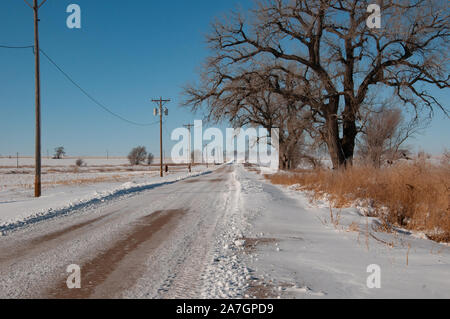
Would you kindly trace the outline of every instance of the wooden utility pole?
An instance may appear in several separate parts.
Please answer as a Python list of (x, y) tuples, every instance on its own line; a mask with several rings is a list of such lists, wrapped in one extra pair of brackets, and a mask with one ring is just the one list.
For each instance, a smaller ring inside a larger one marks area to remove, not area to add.
[(37, 0), (34, 0), (33, 8), (34, 14), (34, 23), (35, 53), (35, 88), (36, 92), (35, 101), (36, 122), (35, 143), (35, 197), (41, 197), (41, 129), (40, 106), (40, 60), (39, 41), (38, 22), (39, 24), (38, 12), (39, 6), (38, 8)]
[(43, 0), (39, 5), (37, 0), (33, 0), (33, 6), (26, 0), (24, 0), (29, 7), (33, 9), (34, 15), (34, 36), (35, 44), (34, 48), (35, 60), (35, 121), (36, 128), (35, 135), (35, 197), (41, 197), (41, 126), (40, 103), (40, 64), (39, 33), (38, 26), (39, 20), (38, 13), (39, 9), (47, 0)]
[[(151, 101), (158, 103), (159, 107), (160, 127), (160, 177), (163, 177), (163, 149), (162, 132), (162, 128), (163, 108), (163, 103), (167, 103), (171, 101), (170, 99), (164, 100), (163, 100), (161, 96), (159, 99), (154, 99)], [(166, 115), (168, 115), (167, 113), (166, 111)]]
[(206, 166), (208, 169), (208, 144), (205, 144), (206, 150)]
[(188, 161), (188, 165), (189, 173), (191, 172), (192, 166), (192, 162), (191, 145), (191, 128), (195, 126), (192, 124), (187, 124), (183, 126), (186, 127), (188, 129), (189, 133), (189, 142), (188, 155), (189, 157)]

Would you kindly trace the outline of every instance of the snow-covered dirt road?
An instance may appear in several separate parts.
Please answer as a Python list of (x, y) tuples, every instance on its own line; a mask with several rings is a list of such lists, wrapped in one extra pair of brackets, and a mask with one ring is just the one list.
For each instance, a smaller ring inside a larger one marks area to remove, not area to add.
[[(76, 207), (67, 213), (48, 219), (33, 221), (7, 231), (0, 238), (0, 298), (278, 298), (450, 298), (450, 249), (448, 245), (439, 244), (402, 230), (387, 233), (379, 229), (376, 218), (369, 218), (356, 209), (331, 210), (327, 203), (310, 203), (305, 194), (291, 189), (272, 185), (261, 175), (241, 165), (225, 165), (213, 171), (200, 175), (116, 193)], [(69, 276), (67, 267), (74, 264), (81, 268), (81, 289), (68, 289), (66, 281)]]
[[(45, 298), (120, 298), (125, 297), (148, 298), (190, 298), (211, 296), (212, 288), (204, 283), (215, 281), (216, 272), (208, 271), (208, 264), (214, 263), (216, 239), (229, 233), (227, 220), (236, 202), (237, 189), (234, 182), (232, 166), (224, 166), (211, 173), (106, 201), (86, 208), (68, 215), (33, 224), (0, 237), (0, 297), (26, 298), (30, 297)], [(72, 264), (79, 265), (81, 270), (81, 289), (68, 289), (66, 282), (68, 275), (66, 268)], [(239, 284), (233, 286), (223, 291), (237, 291)], [(234, 261), (230, 260), (225, 267), (232, 267)], [(239, 283), (239, 278), (233, 278), (233, 282)]]

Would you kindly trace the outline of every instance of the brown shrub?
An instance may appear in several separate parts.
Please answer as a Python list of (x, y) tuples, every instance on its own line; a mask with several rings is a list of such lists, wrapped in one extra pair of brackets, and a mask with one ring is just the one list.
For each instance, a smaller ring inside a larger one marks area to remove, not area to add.
[(388, 223), (411, 229), (423, 231), (433, 240), (450, 242), (450, 165), (432, 165), (423, 161), (417, 161), (411, 164), (406, 163), (380, 169), (370, 167), (356, 166), (342, 171), (320, 170), (306, 171), (294, 173), (282, 173), (265, 176), (274, 184), (290, 185), (301, 184), (301, 189), (313, 191), (316, 197), (328, 194), (335, 207), (347, 207), (357, 200), (365, 200), (375, 209), (376, 215)]

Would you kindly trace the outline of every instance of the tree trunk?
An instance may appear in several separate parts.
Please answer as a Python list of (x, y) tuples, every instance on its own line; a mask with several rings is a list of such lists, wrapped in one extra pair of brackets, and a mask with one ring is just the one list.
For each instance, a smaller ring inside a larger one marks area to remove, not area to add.
[(353, 107), (347, 103), (343, 115), (343, 125), (342, 130), (343, 136), (342, 140), (339, 135), (339, 125), (336, 112), (328, 114), (326, 118), (327, 136), (327, 143), (328, 149), (333, 166), (333, 169), (338, 169), (348, 167), (353, 165), (353, 161), (356, 137), (357, 135), (356, 118)]
[[(343, 112), (343, 121), (341, 147), (344, 158), (344, 167), (352, 166), (355, 145), (355, 141), (357, 133), (356, 122), (356, 117), (355, 115), (359, 107), (356, 104), (354, 94), (354, 81), (353, 77), (355, 73), (355, 66), (354, 49), (351, 38), (347, 38), (345, 42), (346, 53), (346, 57), (344, 79), (344, 89), (346, 93), (344, 97), (345, 103), (345, 108)], [(355, 15), (351, 14), (351, 23), (354, 24)]]
[(287, 163), (286, 158), (287, 160), (286, 153), (286, 146), (284, 141), (281, 137), (279, 143), (279, 169), (282, 170), (286, 170), (287, 168)]
[(350, 107), (349, 110), (344, 110), (343, 129), (343, 136), (341, 145), (344, 158), (344, 163), (345, 167), (352, 166), (353, 164), (353, 159), (355, 146), (355, 142), (357, 134), (357, 131), (355, 115), (353, 111), (353, 107)]
[(284, 170), (289, 170), (290, 168), (289, 162), (290, 164), (290, 162), (288, 154), (284, 151), (279, 153), (279, 169)]
[(333, 169), (338, 169), (342, 167), (345, 162), (345, 159), (339, 135), (339, 129), (337, 115), (336, 113), (337, 109), (337, 104), (336, 102), (335, 112), (326, 112), (326, 142), (328, 147), (328, 151), (333, 165)]

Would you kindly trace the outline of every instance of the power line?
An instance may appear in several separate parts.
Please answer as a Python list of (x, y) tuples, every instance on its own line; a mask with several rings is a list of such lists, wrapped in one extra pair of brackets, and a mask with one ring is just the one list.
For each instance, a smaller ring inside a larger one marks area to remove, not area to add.
[[(96, 99), (85, 90), (74, 80), (45, 52), (41, 48), (40, 51), (55, 68), (56, 68), (76, 87), (87, 97), (98, 106), (108, 113), (112, 115), (121, 120), (133, 125), (142, 126), (151, 126), (155, 125), (159, 123), (159, 120), (151, 123), (141, 123), (137, 122), (127, 119), (120, 115), (112, 111), (107, 107)], [(34, 48), (34, 45), (28, 46), (16, 46), (0, 45), (0, 48), (13, 49), (21, 49)]]
[(93, 97), (76, 82), (60, 67), (41, 49), (40, 48), (40, 52), (47, 58), (49, 62), (55, 66), (62, 74), (88, 98), (97, 105), (110, 114), (130, 124), (136, 125), (139, 126), (150, 126), (155, 125), (159, 123), (159, 121), (154, 122), (150, 123), (140, 123), (129, 120), (118, 114), (112, 111), (103, 104)]
[(0, 48), (13, 49), (23, 49), (34, 48), (34, 45), (26, 46), (14, 46), (0, 45)]

